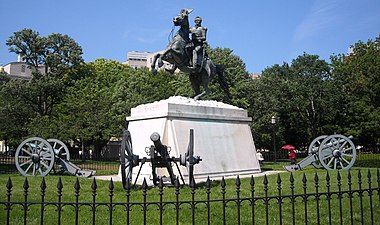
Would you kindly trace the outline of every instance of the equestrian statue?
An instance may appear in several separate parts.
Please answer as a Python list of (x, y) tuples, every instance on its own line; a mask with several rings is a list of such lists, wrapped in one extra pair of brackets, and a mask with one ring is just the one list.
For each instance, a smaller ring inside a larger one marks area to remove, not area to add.
[[(171, 73), (173, 73), (177, 68), (181, 71), (189, 74), (189, 77), (194, 93), (192, 97), (196, 100), (208, 94), (209, 92), (208, 84), (215, 74), (218, 76), (218, 81), (223, 90), (228, 94), (229, 94), (228, 86), (224, 75), (224, 71), (221, 65), (215, 64), (209, 59), (205, 50), (207, 46), (206, 38), (207, 28), (201, 26), (202, 19), (198, 16), (194, 19), (195, 26), (190, 28), (189, 24), (188, 15), (193, 11), (189, 9), (182, 9), (180, 13), (176, 16), (173, 19), (174, 26), (178, 26), (180, 27), (164, 51), (155, 55), (151, 67), (153, 75), (157, 73), (157, 69), (164, 65), (163, 60), (171, 64), (172, 64), (172, 69), (165, 69)], [(203, 87), (203, 91), (201, 91), (201, 86)], [(190, 34), (192, 38), (189, 38)]]

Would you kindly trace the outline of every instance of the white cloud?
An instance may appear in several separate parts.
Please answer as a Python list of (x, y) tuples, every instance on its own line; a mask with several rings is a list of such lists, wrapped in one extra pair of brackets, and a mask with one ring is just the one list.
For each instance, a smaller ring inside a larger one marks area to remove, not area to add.
[(338, 1), (320, 0), (314, 4), (311, 11), (308, 15), (298, 26), (295, 31), (293, 39), (294, 42), (297, 42), (314, 37), (321, 33), (326, 32), (330, 28), (337, 24), (339, 21), (339, 15), (336, 10), (339, 6)]

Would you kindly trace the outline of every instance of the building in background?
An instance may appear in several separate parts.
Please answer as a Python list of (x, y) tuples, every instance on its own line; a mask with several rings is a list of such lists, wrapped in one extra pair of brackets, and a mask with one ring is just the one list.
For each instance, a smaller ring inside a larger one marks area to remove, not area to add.
[(251, 77), (253, 79), (261, 78), (261, 75), (263, 74), (259, 73), (253, 73), (249, 74)]
[[(163, 53), (161, 52), (163, 51), (154, 53), (146, 52), (145, 52), (132, 51), (127, 53), (127, 61), (123, 63), (126, 64), (133, 68), (145, 68), (145, 67), (150, 69), (153, 61), (154, 56), (158, 53)], [(172, 65), (164, 61), (164, 66), (160, 68), (159, 69), (159, 70), (167, 68), (168, 69), (170, 69)]]
[[(15, 78), (28, 80), (32, 79), (32, 73), (33, 69), (24, 61), (23, 62), (21, 56), (19, 56), (17, 62), (12, 62), (5, 65), (0, 69), (3, 71), (10, 76), (8, 77)], [(45, 65), (40, 65), (38, 68), (38, 70), (41, 74), (45, 74)]]

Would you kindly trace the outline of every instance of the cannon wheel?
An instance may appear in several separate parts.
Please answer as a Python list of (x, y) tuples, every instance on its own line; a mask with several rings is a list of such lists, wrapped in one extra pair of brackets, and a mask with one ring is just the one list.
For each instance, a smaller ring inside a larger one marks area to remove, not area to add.
[(125, 186), (128, 180), (130, 185), (132, 181), (133, 157), (133, 153), (131, 135), (129, 131), (128, 130), (124, 130), (123, 132), (123, 136), (121, 146), (120, 156), (121, 168), (121, 172), (123, 187), (127, 187)]
[[(321, 135), (314, 139), (309, 146), (308, 150), (308, 154), (309, 156), (313, 155), (317, 155), (320, 145), (325, 138), (329, 136), (327, 135)], [(315, 168), (322, 168), (322, 166), (318, 159), (315, 161), (311, 163)]]
[(194, 169), (194, 164), (196, 164), (197, 163), (195, 158), (194, 157), (194, 136), (193, 129), (190, 129), (190, 135), (188, 147), (186, 152), (185, 155), (180, 155), (180, 165), (185, 166), (186, 166), (188, 172), (189, 182), (188, 184), (190, 185), (193, 179), (194, 175), (193, 173)]
[[(70, 159), (70, 154), (68, 149), (66, 145), (61, 141), (57, 139), (47, 139), (47, 140), (52, 147), (54, 151), (56, 159), (58, 158), (56, 157), (69, 161)], [(54, 173), (63, 173), (65, 170), (61, 167), (59, 165), (55, 164), (55, 166), (53, 166)]]
[(193, 170), (194, 172), (194, 163), (195, 165), (194, 159), (195, 161), (194, 154), (194, 134), (192, 129), (191, 128), (190, 133), (189, 144), (187, 152), (188, 157), (188, 161), (187, 166), (189, 177), (189, 185), (190, 185), (194, 177)]
[(50, 172), (54, 165), (55, 159), (55, 155), (52, 146), (45, 140), (41, 138), (37, 137), (33, 137), (25, 140), (19, 145), (16, 151), (15, 155), (15, 159), (16, 167), (21, 174), (25, 176), (37, 176), (35, 175), (46, 176)]
[(319, 160), (321, 164), (325, 169), (330, 170), (346, 170), (350, 169), (353, 165), (355, 161), (356, 157), (356, 150), (355, 146), (352, 141), (348, 138), (342, 135), (336, 134), (338, 135), (333, 135), (329, 136), (323, 140), (319, 148)]
[(47, 140), (52, 147), (54, 151), (55, 155), (61, 158), (68, 160), (70, 160), (70, 154), (68, 149), (66, 145), (61, 141), (57, 139), (47, 139)]

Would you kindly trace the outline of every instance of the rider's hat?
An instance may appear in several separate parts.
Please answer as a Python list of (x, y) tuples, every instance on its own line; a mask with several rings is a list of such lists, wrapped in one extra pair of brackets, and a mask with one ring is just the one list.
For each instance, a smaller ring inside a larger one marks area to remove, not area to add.
[(201, 21), (199, 22), (202, 22), (202, 18), (200, 16), (196, 16), (194, 20), (194, 21), (199, 20)]

